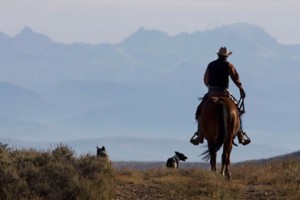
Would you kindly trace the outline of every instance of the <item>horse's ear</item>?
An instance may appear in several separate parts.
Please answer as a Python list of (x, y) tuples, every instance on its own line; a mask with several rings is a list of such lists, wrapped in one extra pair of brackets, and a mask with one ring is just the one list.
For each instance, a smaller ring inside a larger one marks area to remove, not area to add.
[(105, 146), (102, 146), (102, 150), (105, 151)]

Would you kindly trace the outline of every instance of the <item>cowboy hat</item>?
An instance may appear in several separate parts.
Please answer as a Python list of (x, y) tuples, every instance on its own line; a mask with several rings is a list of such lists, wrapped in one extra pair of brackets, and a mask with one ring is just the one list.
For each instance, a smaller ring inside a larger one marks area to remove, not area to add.
[(225, 56), (226, 57), (232, 54), (232, 52), (227, 50), (227, 48), (225, 47), (221, 47), (219, 50), (219, 52), (215, 52), (220, 56)]

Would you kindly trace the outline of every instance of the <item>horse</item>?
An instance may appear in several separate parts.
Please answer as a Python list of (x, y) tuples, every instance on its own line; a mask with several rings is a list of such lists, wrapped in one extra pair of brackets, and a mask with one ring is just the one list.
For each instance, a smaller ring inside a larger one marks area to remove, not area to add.
[(166, 167), (171, 168), (179, 168), (179, 162), (181, 161), (185, 161), (187, 158), (184, 154), (179, 152), (175, 151), (175, 155), (174, 156), (167, 159)]
[(206, 161), (210, 160), (211, 170), (216, 172), (216, 164), (217, 152), (223, 145), (222, 162), (221, 173), (226, 179), (230, 179), (231, 175), (229, 171), (230, 160), (230, 156), (232, 148), (234, 138), (237, 134), (240, 128), (240, 124), (239, 111), (237, 106), (232, 100), (227, 97), (208, 97), (202, 104), (201, 113), (197, 119), (201, 133), (202, 133), (208, 144), (208, 150), (202, 153)]

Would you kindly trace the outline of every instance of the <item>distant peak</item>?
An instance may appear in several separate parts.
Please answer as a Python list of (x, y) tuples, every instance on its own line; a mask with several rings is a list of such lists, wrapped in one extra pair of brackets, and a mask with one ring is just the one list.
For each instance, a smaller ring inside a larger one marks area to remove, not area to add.
[(31, 28), (27, 26), (25, 26), (20, 32), (20, 33), (16, 35), (16, 37), (25, 36), (27, 36), (35, 34)]
[(15, 36), (15, 38), (20, 39), (27, 39), (38, 40), (51, 41), (48, 37), (42, 34), (34, 32), (30, 27), (26, 26), (20, 31), (20, 33)]
[[(225, 25), (210, 31), (216, 31), (223, 35), (234, 35), (234, 37), (239, 38), (243, 38), (249, 41), (253, 41), (255, 40), (265, 44), (267, 43), (270, 44), (274, 44), (278, 42), (272, 37), (262, 28), (256, 25), (248, 23), (237, 23), (235, 24)], [(226, 34), (224, 33), (225, 31), (226, 33)]]
[(22, 29), (21, 33), (33, 33), (32, 29), (30, 27), (26, 26)]
[(137, 32), (140, 32), (147, 31), (145, 27), (140, 27)]
[(133, 41), (140, 42), (151, 41), (163, 38), (168, 38), (169, 36), (168, 34), (162, 31), (153, 29), (147, 29), (143, 27), (140, 27), (139, 29), (128, 38), (123, 41), (124, 42)]
[(250, 33), (262, 33), (267, 34), (262, 28), (256, 25), (248, 23), (234, 23), (236, 24), (224, 25), (223, 26), (219, 28), (222, 29), (233, 31), (237, 31), (247, 33), (247, 32)]
[(157, 35), (164, 36), (168, 36), (168, 34), (162, 31), (154, 29), (147, 29), (143, 27), (141, 27), (134, 33), (137, 34), (146, 34)]
[(265, 32), (262, 28), (256, 25), (248, 23), (235, 23), (237, 24), (233, 24), (225, 26), (226, 27), (230, 29), (233, 29), (243, 31), (248, 31), (252, 32), (254, 31)]

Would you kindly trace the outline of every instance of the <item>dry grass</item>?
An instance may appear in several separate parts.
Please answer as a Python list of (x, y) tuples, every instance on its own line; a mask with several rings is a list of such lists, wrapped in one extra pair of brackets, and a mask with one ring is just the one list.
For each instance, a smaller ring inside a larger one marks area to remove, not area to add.
[(42, 199), (58, 200), (105, 199), (113, 199), (115, 195), (114, 176), (110, 163), (104, 161), (97, 157), (88, 155), (78, 158), (74, 157), (74, 151), (64, 145), (59, 145), (55, 150), (46, 152), (37, 151), (32, 149), (18, 150), (9, 149), (6, 145), (0, 144), (0, 199), (17, 200), (33, 199), (37, 200)]
[(300, 159), (288, 159), (264, 163), (265, 164), (255, 163), (248, 163), (237, 165), (231, 167), (232, 176), (232, 180), (226, 181), (220, 174), (208, 171), (207, 169), (198, 168), (186, 169), (169, 169), (165, 168), (139, 171), (137, 170), (118, 170), (116, 174), (116, 181), (118, 186), (117, 199), (195, 199), (226, 199), (230, 200), (235, 199), (251, 199), (255, 200), (264, 199), (287, 199), (296, 200), (300, 199)]
[(190, 200), (197, 199), (209, 200), (213, 199), (217, 200), (248, 199), (259, 200), (272, 199), (296, 200), (300, 199), (300, 158), (283, 158), (275, 161), (259, 162), (251, 162), (233, 165), (231, 168), (232, 177), (231, 181), (227, 181), (218, 173), (211, 172), (206, 168), (198, 166), (180, 169), (170, 169), (166, 168), (161, 164), (151, 168), (143, 167), (142, 165), (151, 165), (151, 163), (138, 164), (144, 170), (112, 167), (111, 163), (91, 155), (80, 156), (79, 158), (74, 156), (74, 151), (65, 145), (60, 145), (52, 151), (39, 151), (32, 149), (15, 150), (7, 148), (7, 146), (0, 143), (0, 199), (20, 199), (24, 200), (28, 199), (41, 200), (39, 199), (71, 200), (75, 200), (79, 199), (90, 200), (98, 199), (102, 200), (145, 199), (186, 199)]

